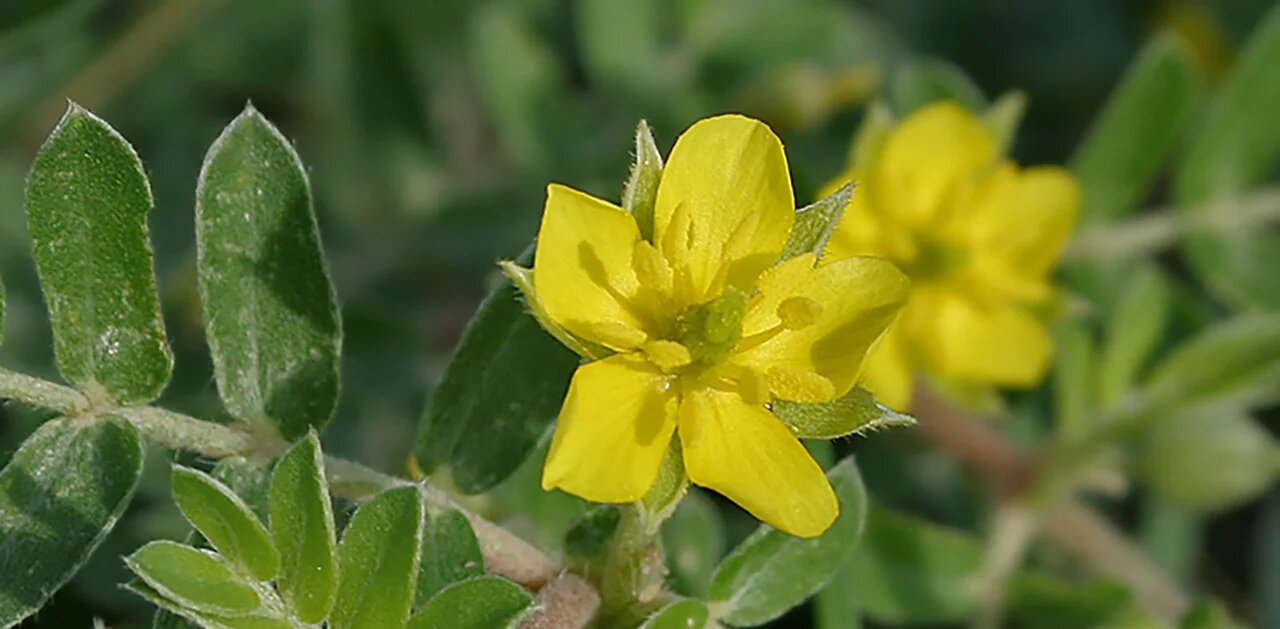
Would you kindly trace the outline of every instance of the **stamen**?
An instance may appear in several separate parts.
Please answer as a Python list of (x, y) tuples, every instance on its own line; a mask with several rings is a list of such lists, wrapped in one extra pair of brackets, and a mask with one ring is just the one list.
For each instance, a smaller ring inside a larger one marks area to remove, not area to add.
[(783, 300), (778, 306), (776, 313), (780, 320), (782, 327), (788, 330), (799, 330), (815, 324), (821, 316), (822, 308), (820, 304), (812, 299), (800, 296), (795, 296)]
[(686, 347), (674, 341), (662, 340), (652, 340), (643, 344), (641, 348), (649, 360), (665, 372), (669, 372), (692, 363), (693, 357)]
[(662, 251), (673, 267), (680, 268), (688, 265), (689, 243), (691, 236), (692, 218), (690, 209), (687, 203), (682, 202), (675, 208), (663, 234), (662, 243)]
[(815, 403), (829, 401), (835, 398), (834, 385), (830, 380), (814, 372), (784, 367), (776, 366), (769, 369), (767, 376), (770, 389), (778, 398), (803, 403)]
[(673, 281), (673, 273), (666, 260), (652, 244), (644, 240), (638, 240), (633, 249), (632, 264), (640, 284), (661, 294), (667, 294), (671, 292)]
[(587, 336), (592, 340), (597, 340), (609, 347), (616, 350), (629, 350), (637, 348), (649, 338), (644, 332), (616, 321), (605, 320), (588, 323)]
[(770, 401), (769, 382), (763, 373), (755, 369), (743, 368), (737, 382), (739, 394), (747, 404), (762, 405)]

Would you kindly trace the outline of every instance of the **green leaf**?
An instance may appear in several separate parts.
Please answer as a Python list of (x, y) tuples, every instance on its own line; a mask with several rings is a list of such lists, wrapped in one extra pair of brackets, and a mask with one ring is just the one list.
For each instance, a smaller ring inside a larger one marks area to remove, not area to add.
[(911, 416), (894, 411), (877, 403), (870, 392), (861, 388), (855, 388), (843, 397), (830, 402), (807, 404), (777, 400), (772, 403), (774, 413), (800, 438), (832, 439), (857, 433), (892, 427), (914, 425), (916, 420)]
[(416, 604), (421, 604), (448, 585), (469, 578), (482, 575), (485, 567), (476, 536), (466, 517), (456, 510), (451, 509), (438, 514), (428, 520), (424, 534), (421, 559), (417, 583)]
[[(1201, 212), (1203, 220), (1230, 220), (1231, 204), (1211, 203), (1230, 200), (1271, 175), (1280, 146), (1280, 125), (1275, 124), (1275, 112), (1280, 110), (1280, 86), (1275, 70), (1280, 64), (1280, 5), (1265, 14), (1245, 45), (1213, 101), (1204, 124), (1177, 171), (1173, 194), (1184, 212)], [(1280, 267), (1280, 236), (1272, 230), (1235, 230), (1222, 233), (1195, 235), (1187, 240), (1187, 252), (1193, 269), (1217, 294), (1236, 305), (1280, 309), (1280, 284), (1276, 283), (1273, 270)]]
[(1040, 629), (1076, 629), (1084, 627), (1122, 627), (1136, 629), (1142, 627), (1123, 623), (1123, 617), (1137, 605), (1135, 596), (1122, 584), (1106, 581), (1083, 583), (1071, 583), (1035, 574), (1024, 573), (1015, 577), (1009, 584), (1008, 593), (1009, 603), (1007, 616), (1019, 626)]
[(423, 524), (422, 500), (415, 485), (383, 491), (356, 510), (344, 532), (338, 551), (338, 561), (340, 578), (336, 602), (329, 623), (333, 629), (372, 629), (403, 626), (409, 616), (415, 593), (415, 582), (418, 573)]
[(973, 582), (981, 567), (983, 548), (977, 540), (948, 529), (908, 516), (874, 506), (868, 510), (863, 542), (852, 558), (855, 588), (863, 609), (868, 616), (887, 624), (938, 624), (955, 623), (967, 618), (974, 608), (973, 596), (965, 584)]
[(515, 626), (517, 622), (535, 609), (533, 597), (520, 586), (498, 577), (482, 576), (455, 583), (444, 589), (427, 602), (408, 622), (405, 629), (433, 629), (447, 627), (451, 629), (497, 629)]
[(840, 503), (840, 514), (827, 532), (811, 540), (791, 536), (764, 525), (735, 548), (717, 568), (711, 582), (710, 597), (720, 611), (717, 615), (727, 623), (738, 625), (759, 625), (776, 618), (813, 595), (827, 583), (857, 546), (862, 534), (865, 516), (866, 494), (856, 466), (849, 457), (830, 470), (828, 474)]
[(49, 309), (58, 366), (64, 377), (92, 397), (105, 397), (119, 406), (148, 402), (157, 397), (169, 379), (173, 362), (160, 314), (146, 219), (154, 201), (140, 160), (128, 143), (101, 119), (72, 103), (36, 158), (28, 180), (26, 192), (27, 219), (39, 277)]
[(1096, 406), (1094, 344), (1089, 330), (1083, 323), (1076, 321), (1065, 321), (1055, 329), (1055, 348), (1053, 380), (1054, 419), (1059, 429), (1066, 433), (1078, 433), (1089, 419)]
[(213, 468), (210, 475), (231, 489), (248, 506), (261, 522), (269, 522), (269, 500), (272, 466), (270, 461), (259, 461), (237, 456), (222, 458)]
[(697, 490), (691, 490), (680, 503), (671, 517), (662, 528), (663, 548), (670, 571), (674, 589), (682, 594), (705, 598), (708, 592), (712, 574), (726, 550), (726, 537), (723, 520), (720, 511), (706, 494)]
[(135, 580), (123, 585), (124, 588), (136, 594), (160, 608), (152, 625), (152, 629), (185, 629), (189, 627), (198, 626), (207, 629), (295, 629), (294, 625), (284, 619), (262, 610), (258, 613), (236, 616), (227, 616), (190, 609), (168, 598), (141, 580)]
[(3, 344), (4, 328), (5, 298), (5, 293), (3, 281), (0, 278), (0, 344)]
[[(623, 208), (632, 214), (643, 238), (652, 242), (654, 226), (654, 216), (658, 186), (660, 181), (664, 165), (662, 156), (657, 147), (650, 128), (646, 121), (640, 120), (635, 133), (635, 156), (628, 179), (624, 186), (622, 198)], [(643, 3), (624, 0), (623, 5)]]
[(567, 558), (575, 562), (579, 561), (588, 563), (603, 557), (609, 549), (622, 520), (622, 510), (616, 505), (600, 504), (588, 511), (572, 525), (565, 535), (564, 552)]
[(852, 558), (849, 558), (842, 566), (822, 590), (817, 593), (814, 599), (814, 629), (859, 629), (862, 625), (862, 614), (854, 576)]
[(578, 356), (541, 329), (517, 299), (517, 289), (505, 280), (484, 301), (464, 333), (456, 351), (426, 409), (415, 454), (420, 469), (426, 474), (447, 463), (456, 486), (464, 493), (482, 493), (511, 475), (539, 444), (557, 416), (573, 372), (579, 364)]
[(1162, 339), (1170, 310), (1171, 290), (1168, 280), (1156, 265), (1147, 264), (1135, 271), (1124, 285), (1107, 325), (1107, 341), (1103, 348), (1097, 376), (1099, 401), (1104, 405), (1115, 403), (1128, 391)]
[(1246, 625), (1236, 622), (1231, 616), (1221, 602), (1214, 600), (1206, 600), (1198, 603), (1189, 610), (1181, 619), (1178, 625), (1179, 629), (1244, 629)]
[(1141, 476), (1154, 492), (1170, 503), (1199, 511), (1220, 511), (1252, 500), (1265, 491), (1280, 474), (1280, 448), (1267, 431), (1241, 409), (1229, 406), (1212, 406), (1182, 410), (1154, 425), (1138, 464)]
[(55, 420), (44, 423), (21, 446), (0, 474), (0, 626), (9, 627), (35, 612), (82, 567), (128, 505), (141, 473), (143, 446), (135, 427), (122, 420), (114, 418), (95, 422)]
[(196, 196), (197, 271), (206, 332), (220, 394), (230, 414), (243, 421), (273, 426), (290, 441), (304, 435), (309, 427), (321, 428), (331, 416), (338, 398), (341, 330), (335, 294), (324, 259), (305, 169), (291, 144), (251, 105), (230, 123), (209, 149), (200, 174)]
[(281, 560), (280, 575), (276, 583), (287, 604), (291, 606), (299, 620), (308, 623), (318, 623), (329, 615), (336, 593), (338, 576), (335, 560), (334, 521), (319, 441), (312, 431), (279, 460), (272, 475), (269, 502), (271, 532)]
[(854, 193), (854, 184), (848, 183), (827, 197), (796, 211), (795, 221), (788, 240), (778, 260), (783, 261), (811, 252), (816, 254), (820, 260), (828, 242)]
[(958, 66), (938, 59), (920, 59), (908, 63), (896, 71), (889, 88), (889, 97), (895, 111), (901, 118), (927, 105), (940, 101), (955, 101), (973, 113), (984, 111), (987, 106), (986, 98), (974, 82)]
[(125, 559), (125, 564), (149, 586), (164, 597), (192, 610), (219, 615), (245, 615), (259, 610), (262, 601), (254, 586), (213, 553), (169, 541), (155, 541), (147, 544)]
[(1070, 161), (1070, 168), (1079, 180), (1083, 190), (1081, 211), (1083, 221), (1114, 219), (1128, 214), (1145, 198), (1171, 151), (1197, 101), (1199, 82), (1190, 56), (1181, 43), (1172, 36), (1163, 35), (1148, 43), (1126, 72)]
[(176, 504), (193, 527), (228, 561), (259, 581), (269, 581), (277, 575), (280, 564), (278, 554), (266, 528), (240, 497), (224, 485), (200, 471), (175, 465), (172, 477), (172, 490)]
[(1257, 403), (1274, 399), (1280, 382), (1280, 314), (1241, 315), (1214, 326), (1178, 346), (1156, 368), (1144, 388), (1151, 406), (1157, 409), (1213, 402)]
[(670, 603), (645, 620), (639, 629), (680, 629), (699, 628), (707, 626), (710, 614), (706, 604), (701, 601), (692, 599), (684, 599)]

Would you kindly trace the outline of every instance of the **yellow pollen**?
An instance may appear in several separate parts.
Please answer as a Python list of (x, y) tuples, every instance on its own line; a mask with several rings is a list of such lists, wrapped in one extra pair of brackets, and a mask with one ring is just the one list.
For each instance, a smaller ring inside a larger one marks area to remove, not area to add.
[(767, 376), (768, 383), (771, 390), (778, 398), (803, 403), (815, 403), (829, 401), (835, 398), (834, 384), (829, 380), (818, 374), (808, 371), (776, 366), (769, 369)]
[(799, 330), (815, 324), (822, 315), (822, 306), (811, 298), (797, 296), (785, 299), (778, 305), (776, 313), (780, 320), (783, 327), (788, 330)]
[(668, 372), (692, 363), (693, 359), (688, 349), (684, 346), (676, 342), (667, 340), (652, 340), (643, 344), (641, 348), (651, 362), (664, 371)]
[(637, 278), (641, 285), (663, 294), (670, 293), (673, 283), (673, 276), (671, 268), (663, 257), (652, 244), (644, 240), (638, 240), (634, 246), (632, 262)]
[(754, 405), (762, 405), (770, 401), (769, 388), (769, 383), (765, 375), (757, 370), (748, 368), (743, 370), (737, 381), (738, 392), (745, 402)]
[(637, 348), (647, 340), (647, 335), (641, 331), (616, 321), (605, 320), (588, 323), (589, 330), (589, 338), (599, 341), (613, 349), (620, 350), (628, 350)]

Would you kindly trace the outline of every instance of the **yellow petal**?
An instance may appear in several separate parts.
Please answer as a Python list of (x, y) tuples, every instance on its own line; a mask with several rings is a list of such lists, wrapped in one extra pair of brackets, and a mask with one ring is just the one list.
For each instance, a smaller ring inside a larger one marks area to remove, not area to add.
[(873, 393), (878, 402), (892, 409), (903, 412), (910, 411), (914, 387), (915, 373), (898, 323), (895, 322), (876, 345), (869, 352), (859, 385)]
[[(760, 296), (752, 302), (750, 311), (744, 321), (744, 340), (731, 360), (735, 363), (768, 372), (774, 367), (818, 374), (831, 382), (833, 395), (837, 397), (847, 392), (856, 382), (867, 351), (897, 315), (907, 297), (909, 284), (906, 277), (892, 264), (882, 259), (858, 257), (835, 261), (812, 269), (804, 269), (803, 255), (774, 268), (760, 282)], [(808, 298), (821, 307), (813, 324), (799, 329), (787, 330), (778, 314), (779, 306), (794, 297)], [(766, 338), (761, 342), (753, 342), (753, 338)]]
[(825, 532), (838, 514), (838, 501), (825, 475), (798, 440), (779, 420), (762, 406), (747, 404), (736, 394), (707, 389), (686, 393), (680, 405), (679, 430), (686, 469), (692, 482), (724, 494), (759, 519), (782, 531), (801, 537), (813, 537)]
[[(794, 219), (794, 199), (786, 159), (781, 142), (764, 123), (735, 114), (700, 120), (679, 137), (661, 176), (655, 207), (655, 240), (677, 274), (685, 273), (690, 293), (685, 299), (697, 303), (714, 297), (726, 283), (747, 293), (759, 273), (772, 264), (785, 245)], [(687, 223), (676, 214), (681, 205), (688, 214)]]
[(596, 332), (603, 329), (642, 332), (646, 329), (637, 297), (640, 287), (632, 267), (633, 250), (640, 239), (638, 229), (632, 217), (620, 208), (575, 190), (559, 185), (550, 185), (537, 242), (533, 277), (535, 291), (547, 314), (558, 324), (580, 337), (618, 349), (615, 344), (617, 333), (605, 339)]
[(865, 178), (859, 178), (857, 171), (850, 170), (828, 183), (818, 198), (825, 198), (849, 181), (855, 182), (853, 195), (829, 241), (824, 254), (826, 260), (835, 260), (857, 256), (875, 256), (897, 259), (914, 257), (916, 247), (908, 230), (896, 224), (892, 213), (872, 202), (874, 186)]
[(974, 212), (969, 222), (971, 245), (976, 256), (995, 257), (1006, 263), (1009, 271), (1023, 277), (1041, 278), (1052, 269), (1075, 226), (1080, 200), (1080, 186), (1066, 170), (1055, 167), (1040, 167), (1030, 168), (1020, 173), (1012, 165), (1003, 165), (993, 176), (990, 189)]
[(1048, 366), (1052, 351), (1051, 339), (1044, 325), (1026, 310), (1013, 304), (997, 303), (981, 304), (961, 295), (942, 293), (913, 304), (912, 319), (920, 322), (921, 328), (929, 330), (917, 341), (932, 371), (943, 377), (1008, 386), (1033, 386), (1041, 380)]
[(623, 503), (640, 499), (653, 483), (676, 426), (677, 397), (669, 390), (669, 380), (654, 366), (634, 354), (620, 354), (581, 366), (574, 374), (554, 435), (542, 476), (542, 487), (547, 490), (557, 488), (594, 502)]
[(873, 180), (865, 192), (882, 211), (893, 216), (906, 225), (925, 226), (935, 222), (949, 197), (990, 166), (997, 155), (995, 138), (975, 117), (954, 102), (942, 102), (924, 108), (910, 115), (887, 137), (880, 158), (875, 164)]

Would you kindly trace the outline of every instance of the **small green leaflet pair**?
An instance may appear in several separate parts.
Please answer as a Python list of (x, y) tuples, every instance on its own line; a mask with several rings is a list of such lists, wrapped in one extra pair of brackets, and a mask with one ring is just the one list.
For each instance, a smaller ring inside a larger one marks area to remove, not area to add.
[[(486, 298), (467, 327), (455, 353), (425, 411), (415, 452), (417, 465), (426, 474), (446, 465), (458, 490), (469, 495), (487, 491), (511, 475), (534, 452), (550, 430), (566, 394), (571, 376), (583, 358), (598, 358), (593, 348), (571, 337), (539, 313), (532, 291), (531, 272), (533, 250), (531, 246), (513, 263), (502, 264), (506, 277)], [(828, 439), (883, 427), (909, 425), (915, 420), (878, 405), (869, 392), (856, 388), (845, 397), (830, 403), (812, 405), (777, 403), (774, 412), (801, 437)], [(635, 160), (622, 194), (622, 207), (635, 216), (642, 235), (652, 233), (653, 209), (664, 163), (648, 125), (642, 120), (635, 133)], [(854, 192), (849, 185), (826, 198), (797, 210), (796, 221), (782, 255), (782, 260), (811, 251), (820, 254)]]
[[(206, 331), (220, 395), (231, 416), (295, 439), (327, 422), (337, 402), (341, 326), (334, 291), (324, 259), (305, 171), (290, 143), (251, 106), (225, 128), (207, 153), (196, 190), (197, 270)], [(146, 217), (154, 203), (142, 162), (127, 142), (105, 122), (73, 103), (36, 157), (26, 188), (27, 217), (40, 281), (48, 304), (59, 371), (97, 407), (128, 406), (152, 402), (167, 384), (174, 364), (159, 309)]]
[(537, 608), (531, 595), (520, 586), (498, 577), (485, 575), (478, 543), (464, 515), (447, 510), (427, 519), (417, 486), (407, 485), (379, 493), (354, 511), (338, 543), (318, 439), (311, 432), (278, 461), (269, 478), (266, 503), (269, 526), (265, 526), (248, 503), (230, 487), (204, 472), (180, 466), (173, 467), (173, 495), (180, 510), (210, 548), (160, 541), (148, 543), (124, 561), (139, 578), (125, 586), (157, 606), (202, 627), (221, 629), (286, 629), (323, 623), (335, 629), (370, 629), (391, 627), (481, 629), (510, 626)]

